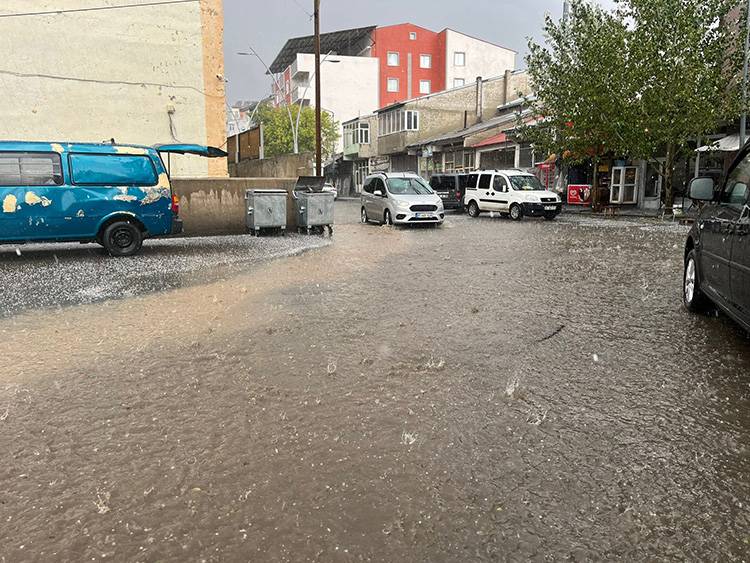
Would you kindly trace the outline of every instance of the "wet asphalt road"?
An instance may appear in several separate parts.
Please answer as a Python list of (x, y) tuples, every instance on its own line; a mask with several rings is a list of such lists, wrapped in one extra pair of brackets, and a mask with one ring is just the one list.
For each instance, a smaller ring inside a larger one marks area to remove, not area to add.
[(237, 561), (699, 560), (745, 561), (750, 543), (750, 345), (747, 336), (723, 317), (692, 317), (679, 301), (682, 246), (686, 228), (629, 221), (601, 221), (569, 216), (555, 223), (452, 217), (442, 229), (401, 229), (357, 225), (357, 204), (340, 203), (334, 245), (167, 291), (59, 309), (30, 310), (0, 320), (0, 451), (4, 452), (0, 473), (0, 560)]

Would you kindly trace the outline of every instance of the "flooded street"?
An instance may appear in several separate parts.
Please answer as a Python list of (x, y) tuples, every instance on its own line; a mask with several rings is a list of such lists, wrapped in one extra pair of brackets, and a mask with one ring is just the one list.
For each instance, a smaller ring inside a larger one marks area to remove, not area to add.
[[(45, 300), (7, 310), (0, 322), (0, 561), (343, 561), (602, 560), (747, 560), (750, 538), (750, 340), (723, 316), (694, 317), (683, 309), (680, 297), (685, 226), (628, 221), (608, 221), (565, 215), (553, 223), (450, 215), (442, 228), (403, 229), (356, 224), (359, 208), (354, 202), (338, 202), (335, 242), (298, 255), (205, 274), (191, 284), (169, 284), (172, 289), (51, 309)], [(118, 262), (100, 258), (104, 270)]]

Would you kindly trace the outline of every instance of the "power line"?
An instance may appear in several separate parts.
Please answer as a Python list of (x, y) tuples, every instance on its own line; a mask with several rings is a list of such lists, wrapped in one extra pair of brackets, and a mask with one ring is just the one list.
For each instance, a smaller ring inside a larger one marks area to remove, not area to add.
[(311, 13), (300, 4), (298, 0), (292, 0), (300, 9), (301, 10), (311, 19), (315, 16)]
[(112, 6), (103, 6), (86, 8), (53, 10), (48, 11), (20, 13), (0, 14), (0, 18), (7, 18), (33, 16), (52, 15), (71, 13), (89, 12), (142, 7), (189, 3), (199, 2), (201, 0), (162, 0), (149, 2), (132, 4), (127, 4)]
[(192, 90), (207, 97), (222, 98), (222, 96), (207, 93), (200, 89), (189, 85), (181, 85), (139, 81), (123, 81), (95, 79), (57, 75), (30, 73), (23, 73), (7, 70), (0, 69), (0, 75), (7, 75), (22, 78), (39, 78), (46, 79), (110, 85), (139, 86), (148, 86)]

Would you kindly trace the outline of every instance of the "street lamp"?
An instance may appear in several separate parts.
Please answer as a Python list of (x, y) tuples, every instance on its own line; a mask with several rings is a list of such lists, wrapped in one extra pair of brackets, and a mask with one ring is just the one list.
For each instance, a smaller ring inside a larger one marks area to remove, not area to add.
[[(237, 55), (244, 56), (253, 56), (257, 58), (265, 68), (268, 74), (271, 76), (278, 91), (283, 93), (283, 90), (275, 74), (270, 71), (270, 69), (254, 49), (250, 48), (250, 52), (237, 52)], [(294, 129), (294, 120), (291, 111), (285, 97), (285, 105), (292, 130), (293, 138), (293, 150), (294, 154), (298, 154), (299, 150), (298, 139)]]

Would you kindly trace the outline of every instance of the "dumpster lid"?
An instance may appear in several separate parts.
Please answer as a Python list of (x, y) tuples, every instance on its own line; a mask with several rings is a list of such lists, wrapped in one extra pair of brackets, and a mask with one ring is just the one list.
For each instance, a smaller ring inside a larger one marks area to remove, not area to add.
[(325, 184), (325, 177), (311, 176), (299, 176), (294, 191), (305, 192), (321, 192), (324, 184)]

